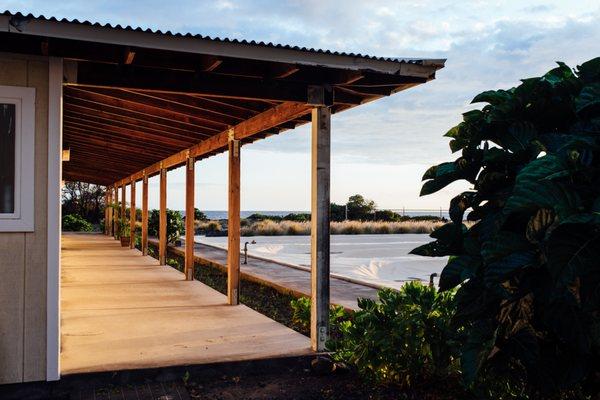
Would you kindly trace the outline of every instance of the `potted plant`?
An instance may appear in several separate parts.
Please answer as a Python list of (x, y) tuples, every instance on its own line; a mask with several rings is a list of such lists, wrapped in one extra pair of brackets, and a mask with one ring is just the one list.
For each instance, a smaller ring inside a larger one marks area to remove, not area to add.
[(131, 235), (129, 222), (128, 220), (124, 218), (120, 218), (119, 221), (119, 231), (118, 229), (121, 246), (124, 247), (129, 247), (130, 245)]

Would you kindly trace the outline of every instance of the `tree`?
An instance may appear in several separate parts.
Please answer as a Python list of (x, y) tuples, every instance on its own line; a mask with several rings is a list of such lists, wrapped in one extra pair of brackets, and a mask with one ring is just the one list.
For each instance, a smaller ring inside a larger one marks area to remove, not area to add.
[(357, 195), (350, 196), (346, 205), (348, 209), (348, 219), (353, 220), (363, 220), (370, 219), (374, 213), (376, 209), (376, 205), (374, 201), (365, 199), (361, 194), (355, 194)]
[(92, 223), (98, 223), (104, 218), (105, 196), (105, 187), (93, 184), (81, 182), (66, 182), (62, 190), (62, 215), (75, 214)]
[[(471, 383), (490, 371), (507, 377), (506, 371), (513, 371), (513, 376), (525, 377), (527, 387), (534, 391), (547, 392), (570, 389), (581, 383), (589, 384), (600, 375), (600, 232), (600, 57), (580, 65), (575, 72), (562, 63), (541, 77), (526, 79), (516, 88), (483, 92), (474, 98), (473, 103), (488, 103), (480, 110), (473, 110), (463, 114), (463, 121), (447, 133), (452, 151), (463, 153), (457, 160), (431, 167), (423, 177), (422, 196), (435, 192), (457, 180), (465, 180), (473, 184), (473, 189), (460, 194), (450, 201), (450, 222), (430, 234), (436, 241), (414, 249), (412, 253), (429, 256), (451, 256), (441, 274), (440, 289), (445, 290), (460, 286), (456, 295), (457, 307), (453, 320), (461, 342), (461, 366), (466, 382)], [(463, 215), (468, 209), (467, 219), (475, 223), (468, 229), (463, 223)]]

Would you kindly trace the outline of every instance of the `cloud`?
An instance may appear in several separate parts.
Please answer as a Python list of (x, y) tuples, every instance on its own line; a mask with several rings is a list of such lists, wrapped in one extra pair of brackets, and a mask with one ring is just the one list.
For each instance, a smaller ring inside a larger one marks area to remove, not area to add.
[[(572, 66), (597, 56), (600, 39), (600, 5), (589, 2), (566, 2), (558, 0), (531, 2), (525, 7), (521, 1), (492, 2), (488, 1), (458, 2), (434, 0), (392, 2), (381, 0), (354, 2), (351, 8), (346, 1), (312, 0), (278, 1), (199, 1), (185, 0), (176, 2), (111, 0), (102, 2), (8, 0), (4, 6), (9, 9), (51, 15), (209, 35), (257, 40), (383, 56), (448, 58), (446, 66), (432, 82), (333, 116), (333, 162), (348, 166), (378, 164), (383, 172), (387, 166), (427, 165), (453, 158), (442, 135), (460, 120), (461, 113), (473, 108), (469, 101), (480, 91), (516, 86), (521, 78), (538, 76), (554, 66), (554, 61), (561, 60)], [(248, 146), (264, 156), (268, 153), (309, 154), (308, 126), (295, 130)], [(407, 185), (418, 186), (418, 182), (406, 181)]]

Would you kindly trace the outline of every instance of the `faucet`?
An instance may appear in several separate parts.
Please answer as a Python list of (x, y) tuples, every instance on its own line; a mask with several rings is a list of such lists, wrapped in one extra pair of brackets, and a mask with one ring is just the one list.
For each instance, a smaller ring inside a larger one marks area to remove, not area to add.
[(430, 276), (429, 286), (432, 287), (434, 286), (434, 278), (438, 276), (438, 274), (436, 273), (432, 273)]
[(248, 244), (256, 244), (256, 242), (257, 241), (253, 240), (250, 242), (246, 241), (244, 245), (244, 260), (243, 264), (247, 264), (248, 254)]

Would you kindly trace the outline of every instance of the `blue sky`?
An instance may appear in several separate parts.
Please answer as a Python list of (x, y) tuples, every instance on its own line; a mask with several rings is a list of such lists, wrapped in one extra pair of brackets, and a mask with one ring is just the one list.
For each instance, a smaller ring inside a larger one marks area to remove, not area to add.
[[(137, 1), (16, 1), (0, 1), (0, 8), (46, 15), (203, 34), (213, 36), (265, 41), (383, 56), (447, 58), (446, 68), (438, 72), (437, 79), (427, 84), (334, 116), (332, 122), (332, 201), (344, 202), (350, 194), (361, 193), (375, 200), (381, 208), (446, 208), (449, 199), (467, 186), (457, 183), (434, 195), (419, 198), (420, 178), (427, 166), (453, 158), (442, 135), (460, 120), (462, 113), (471, 109), (470, 100), (482, 90), (515, 86), (521, 78), (540, 75), (560, 59), (573, 67), (586, 60), (600, 55), (600, 3), (596, 1), (479, 1), (465, 2), (443, 1), (367, 1), (361, 2), (314, 0), (292, 1)], [(242, 210), (308, 210), (310, 198), (308, 126), (243, 147)], [(226, 209), (226, 159), (222, 154), (197, 163), (197, 207), (209, 210)], [(169, 208), (180, 209), (184, 206), (183, 173), (177, 170), (169, 174)], [(157, 187), (153, 179), (149, 206), (157, 207)]]

